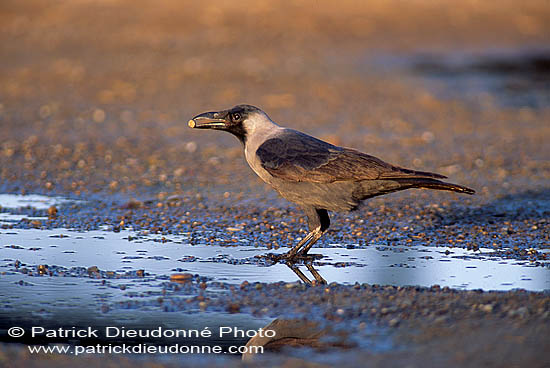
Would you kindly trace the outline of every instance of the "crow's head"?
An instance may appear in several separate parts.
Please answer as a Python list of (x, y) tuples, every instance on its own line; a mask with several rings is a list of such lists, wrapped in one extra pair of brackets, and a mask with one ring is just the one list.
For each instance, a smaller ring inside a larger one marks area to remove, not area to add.
[(206, 112), (198, 115), (189, 120), (188, 124), (190, 128), (223, 130), (233, 134), (244, 144), (248, 136), (256, 129), (258, 125), (265, 121), (272, 123), (268, 116), (259, 108), (249, 105), (238, 105), (230, 109), (214, 112)]

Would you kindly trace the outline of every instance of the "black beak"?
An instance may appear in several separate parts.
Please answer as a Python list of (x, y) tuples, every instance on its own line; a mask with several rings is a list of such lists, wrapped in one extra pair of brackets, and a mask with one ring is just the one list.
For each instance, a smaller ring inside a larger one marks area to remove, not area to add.
[(194, 117), (188, 122), (188, 126), (192, 128), (205, 129), (222, 129), (222, 130), (227, 128), (226, 119), (227, 114), (223, 112), (205, 112)]

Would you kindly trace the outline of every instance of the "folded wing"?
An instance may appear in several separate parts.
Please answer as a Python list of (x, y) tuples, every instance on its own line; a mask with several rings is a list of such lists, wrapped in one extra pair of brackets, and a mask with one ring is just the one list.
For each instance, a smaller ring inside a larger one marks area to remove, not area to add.
[(302, 182), (329, 183), (337, 181), (355, 181), (385, 179), (424, 178), (440, 179), (446, 176), (433, 173), (410, 170), (389, 164), (377, 158), (352, 149), (339, 147), (328, 143), (294, 130), (286, 129), (283, 133), (276, 137), (269, 139), (258, 148), (256, 153), (260, 160), (263, 168), (275, 177), (289, 181)]

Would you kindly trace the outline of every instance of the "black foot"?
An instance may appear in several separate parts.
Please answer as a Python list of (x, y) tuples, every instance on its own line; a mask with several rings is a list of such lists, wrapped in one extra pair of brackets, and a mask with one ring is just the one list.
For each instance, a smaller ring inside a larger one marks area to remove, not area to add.
[(321, 254), (306, 254), (298, 253), (294, 258), (305, 263), (309, 263), (322, 258), (325, 257)]
[(289, 253), (278, 254), (269, 253), (257, 257), (262, 258), (270, 261), (274, 263), (282, 262), (289, 263), (310, 263), (316, 260), (323, 258), (323, 255), (319, 254), (303, 254), (299, 253), (291, 256)]

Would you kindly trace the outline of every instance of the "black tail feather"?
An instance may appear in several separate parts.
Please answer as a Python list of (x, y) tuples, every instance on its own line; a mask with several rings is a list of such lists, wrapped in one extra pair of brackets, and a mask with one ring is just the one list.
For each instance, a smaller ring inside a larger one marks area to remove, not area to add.
[(425, 188), (430, 189), (451, 191), (461, 193), (473, 195), (476, 191), (467, 187), (456, 184), (444, 182), (436, 179), (428, 178), (405, 178), (401, 179), (393, 179), (398, 182), (407, 188)]

